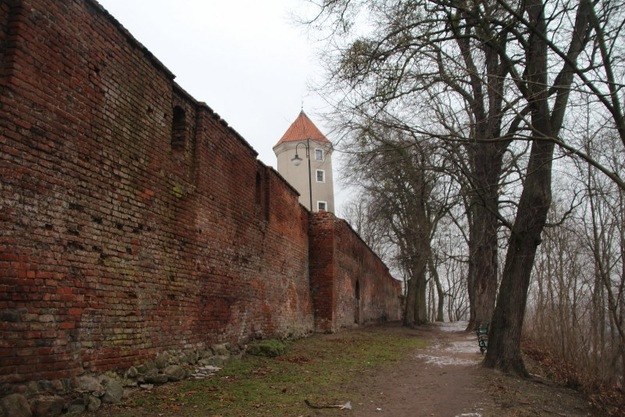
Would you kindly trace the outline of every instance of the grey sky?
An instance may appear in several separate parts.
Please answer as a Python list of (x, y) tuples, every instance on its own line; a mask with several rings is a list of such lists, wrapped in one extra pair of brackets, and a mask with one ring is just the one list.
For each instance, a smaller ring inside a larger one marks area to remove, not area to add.
[(124, 0), (98, 0), (108, 11), (176, 75), (176, 82), (199, 101), (204, 101), (246, 139), (256, 150), (264, 163), (276, 167), (276, 161), (272, 148), (298, 114), (303, 101), (305, 111), (324, 133), (329, 133), (318, 114), (323, 110), (323, 100), (309, 91), (308, 85), (322, 73), (314, 51), (314, 44), (308, 40), (303, 28), (293, 23), (292, 14), (302, 10), (302, 0)]

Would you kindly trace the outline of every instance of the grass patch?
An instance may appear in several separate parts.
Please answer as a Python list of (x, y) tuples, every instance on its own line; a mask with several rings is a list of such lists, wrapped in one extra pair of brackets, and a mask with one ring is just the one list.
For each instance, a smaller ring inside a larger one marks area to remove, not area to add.
[(279, 340), (275, 339), (269, 339), (257, 341), (248, 346), (247, 353), (251, 355), (257, 356), (272, 357), (277, 357), (285, 353), (287, 347), (285, 343)]
[(110, 417), (153, 416), (211, 416), (215, 417), (272, 416), (306, 416), (314, 414), (304, 403), (305, 399), (320, 403), (343, 403), (347, 401), (359, 401), (358, 393), (349, 387), (351, 382), (370, 375), (382, 366), (399, 360), (416, 347), (423, 347), (424, 343), (400, 327), (376, 327), (359, 330), (348, 331), (332, 335), (317, 335), (290, 343), (288, 351), (275, 358), (247, 355), (241, 359), (229, 361), (217, 375), (204, 380), (190, 380), (158, 387), (151, 391), (135, 394), (125, 405), (103, 410), (100, 415)]

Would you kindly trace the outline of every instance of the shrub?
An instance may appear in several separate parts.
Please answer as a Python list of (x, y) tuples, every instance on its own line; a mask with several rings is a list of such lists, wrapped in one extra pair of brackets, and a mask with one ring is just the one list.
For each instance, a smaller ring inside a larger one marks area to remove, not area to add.
[(279, 340), (275, 339), (268, 339), (266, 340), (261, 340), (253, 343), (248, 346), (247, 353), (251, 355), (257, 356), (270, 357), (276, 357), (281, 355), (285, 353), (287, 347), (285, 343)]

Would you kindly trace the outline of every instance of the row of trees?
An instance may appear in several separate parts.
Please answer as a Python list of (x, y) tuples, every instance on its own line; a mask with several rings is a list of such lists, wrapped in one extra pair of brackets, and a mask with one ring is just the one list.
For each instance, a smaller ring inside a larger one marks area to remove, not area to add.
[[(622, 200), (598, 200), (596, 180), (616, 191), (625, 190), (616, 161), (622, 160), (625, 141), (622, 83), (625, 76), (622, 32), (625, 22), (622, 1), (565, 0), (556, 2), (537, 0), (322, 0), (309, 24), (321, 30), (329, 41), (325, 61), (328, 65), (328, 84), (338, 99), (333, 117), (346, 136), (340, 148), (349, 154), (350, 180), (361, 187), (367, 220), (373, 224), (373, 236), (408, 278), (405, 322), (410, 325), (428, 321), (427, 288), (428, 275), (433, 283), (431, 299), (443, 300), (446, 289), (438, 277), (464, 260), (458, 248), (465, 248), (466, 279), (470, 310), (470, 328), (483, 322), (491, 323), (486, 365), (526, 376), (520, 344), (533, 270), (539, 284), (532, 306), (532, 315), (545, 318), (545, 270), (539, 270), (542, 260), (556, 256), (553, 246), (539, 244), (552, 235), (545, 230), (552, 223), (556, 231), (576, 220), (593, 237), (597, 250), (615, 252), (611, 263), (596, 254), (593, 258), (595, 285), (583, 287), (577, 281), (565, 284), (602, 300), (612, 313), (594, 326), (608, 326), (611, 337), (622, 334), (623, 287), (614, 281), (615, 265), (623, 265), (622, 242), (597, 243), (596, 238), (608, 233), (601, 214), (622, 210)], [(582, 199), (577, 181), (572, 191), (556, 193), (559, 210), (552, 210), (554, 169), (574, 178), (587, 178)], [(450, 240), (456, 243), (451, 251), (443, 249)]]
[[(538, 255), (534, 270), (534, 281), (530, 292), (527, 333), (543, 347), (558, 357), (562, 358), (574, 373), (571, 377), (579, 382), (602, 383), (622, 386), (625, 376), (625, 191), (606, 178), (577, 160), (567, 164), (566, 172), (572, 175), (563, 185), (578, 201), (574, 208), (565, 206), (563, 200), (556, 200), (551, 215), (554, 219), (563, 216), (564, 211), (570, 212), (559, 227), (550, 228), (544, 232), (544, 242)], [(601, 137), (587, 139), (587, 153), (594, 155), (613, 171), (621, 175), (625, 173), (625, 152), (611, 147), (611, 140)]]

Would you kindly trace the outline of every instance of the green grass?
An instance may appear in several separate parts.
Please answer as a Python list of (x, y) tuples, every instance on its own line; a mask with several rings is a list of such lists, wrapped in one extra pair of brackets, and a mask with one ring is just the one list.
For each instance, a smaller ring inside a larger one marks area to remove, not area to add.
[(281, 355), (285, 353), (287, 347), (285, 343), (279, 340), (273, 339), (267, 339), (255, 342), (249, 345), (246, 352), (251, 355), (258, 356), (272, 357), (276, 357)]
[(100, 412), (108, 417), (153, 416), (212, 416), (216, 417), (253, 416), (307, 416), (313, 414), (303, 401), (307, 399), (314, 403), (336, 404), (359, 400), (359, 395), (352, 383), (371, 374), (384, 365), (400, 360), (410, 351), (418, 347), (424, 347), (424, 343), (400, 327), (376, 327), (362, 330), (347, 331), (332, 335), (316, 335), (290, 343), (285, 354), (275, 358), (246, 355), (243, 359), (229, 361), (219, 373), (205, 380), (190, 380), (158, 387), (149, 392), (137, 393), (123, 405)]

